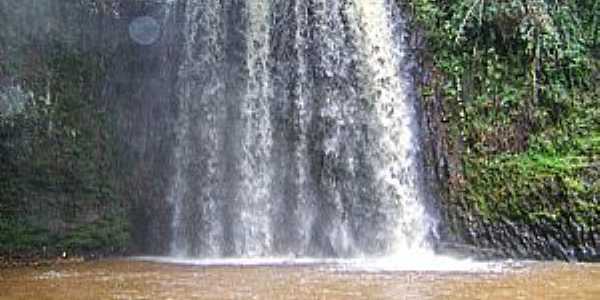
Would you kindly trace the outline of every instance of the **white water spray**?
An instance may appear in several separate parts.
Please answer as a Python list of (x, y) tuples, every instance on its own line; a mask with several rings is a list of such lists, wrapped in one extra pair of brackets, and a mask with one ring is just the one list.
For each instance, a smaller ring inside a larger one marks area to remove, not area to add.
[(255, 257), (292, 256), (349, 257), (425, 255), (431, 253), (428, 238), (434, 223), (426, 212), (419, 181), (418, 158), (419, 140), (412, 88), (403, 64), (405, 47), (396, 36), (394, 5), (385, 0), (358, 0), (353, 2), (328, 0), (278, 2), (273, 0), (223, 1), (201, 1), (187, 0), (185, 13), (183, 58), (179, 76), (179, 118), (177, 124), (177, 146), (174, 152), (175, 173), (171, 185), (170, 202), (173, 207), (172, 255), (203, 258), (216, 257)]

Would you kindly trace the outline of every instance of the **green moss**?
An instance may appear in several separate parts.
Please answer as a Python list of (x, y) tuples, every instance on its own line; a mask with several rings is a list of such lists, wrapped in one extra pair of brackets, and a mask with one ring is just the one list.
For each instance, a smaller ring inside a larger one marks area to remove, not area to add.
[(25, 251), (32, 249), (39, 249), (53, 242), (54, 238), (46, 229), (36, 226), (22, 219), (8, 218), (0, 218), (0, 253)]
[(40, 253), (43, 248), (50, 250), (55, 249), (62, 249), (74, 252), (103, 251), (109, 252), (120, 251), (126, 249), (129, 243), (130, 237), (130, 233), (129, 223), (125, 216), (107, 216), (95, 222), (78, 226), (62, 235), (52, 234), (49, 230), (32, 224), (21, 219), (14, 218), (10, 219), (4, 218), (0, 218), (0, 253)]
[(543, 219), (555, 221), (571, 214), (582, 217), (578, 220), (583, 224), (590, 225), (595, 220), (588, 215), (600, 216), (597, 201), (594, 197), (597, 195), (597, 179), (591, 178), (588, 171), (595, 163), (593, 157), (580, 154), (579, 148), (566, 153), (539, 153), (531, 151), (519, 154), (479, 158), (469, 158), (468, 163), (466, 182), (467, 187), (461, 196), (470, 203), (474, 203), (477, 210), (486, 217), (492, 219), (507, 217), (512, 219), (533, 222)]
[(93, 223), (81, 225), (70, 232), (58, 243), (60, 247), (71, 250), (79, 251), (108, 250), (121, 250), (126, 248), (130, 239), (130, 233), (129, 224), (126, 218), (122, 216), (107, 217)]
[(128, 241), (129, 228), (124, 217), (109, 217), (87, 225), (85, 219), (90, 216), (104, 216), (108, 210), (122, 212), (125, 198), (117, 192), (117, 170), (110, 165), (116, 158), (117, 138), (102, 93), (106, 73), (104, 60), (101, 53), (85, 51), (59, 41), (51, 40), (44, 47), (33, 49), (28, 44), (22, 45), (24, 54), (38, 59), (35, 64), (24, 64), (14, 70), (3, 68), (0, 76), (14, 79), (28, 96), (23, 112), (12, 116), (0, 115), (0, 197), (0, 252), (27, 251), (35, 252), (42, 247), (105, 251), (109, 248), (122, 249)]

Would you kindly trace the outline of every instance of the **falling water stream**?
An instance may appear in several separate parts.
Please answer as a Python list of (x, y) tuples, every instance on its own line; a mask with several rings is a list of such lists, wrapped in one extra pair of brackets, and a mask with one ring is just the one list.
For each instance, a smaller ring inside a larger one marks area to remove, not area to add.
[(178, 97), (177, 144), (174, 153), (175, 170), (168, 199), (173, 207), (171, 255), (201, 258), (290, 256), (299, 257), (356, 257), (428, 252), (434, 221), (426, 212), (418, 165), (420, 143), (403, 19), (393, 0), (344, 0), (287, 1), (265, 0), (237, 1), (205, 1), (187, 0), (183, 17), (183, 57), (178, 76)]

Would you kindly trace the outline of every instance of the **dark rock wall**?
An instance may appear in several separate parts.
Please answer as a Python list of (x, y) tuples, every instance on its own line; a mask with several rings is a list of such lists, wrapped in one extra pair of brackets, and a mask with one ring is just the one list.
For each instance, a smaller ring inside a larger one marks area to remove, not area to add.
[[(416, 75), (421, 94), (423, 144), (427, 181), (436, 201), (440, 219), (438, 228), (439, 240), (437, 247), (438, 252), (462, 256), (470, 256), (482, 259), (501, 258), (543, 259), (598, 261), (600, 252), (600, 214), (597, 205), (600, 198), (598, 191), (599, 176), (598, 153), (597, 148), (591, 148), (586, 154), (592, 162), (570, 175), (582, 180), (586, 191), (574, 192), (567, 175), (558, 173), (553, 176), (545, 176), (534, 184), (533, 192), (511, 199), (509, 204), (502, 204), (506, 199), (493, 194), (496, 189), (488, 186), (489, 194), (476, 200), (473, 196), (473, 189), (481, 188), (477, 182), (477, 174), (493, 171), (510, 179), (497, 184), (509, 186), (522, 178), (510, 178), (512, 168), (486, 170), (480, 165), (467, 163), (476, 156), (468, 152), (462, 128), (469, 125), (467, 120), (461, 118), (462, 103), (444, 95), (444, 84), (447, 78), (434, 67), (426, 48), (418, 37), (419, 32), (415, 31), (414, 39), (421, 69)], [(482, 160), (495, 158), (490, 155)]]

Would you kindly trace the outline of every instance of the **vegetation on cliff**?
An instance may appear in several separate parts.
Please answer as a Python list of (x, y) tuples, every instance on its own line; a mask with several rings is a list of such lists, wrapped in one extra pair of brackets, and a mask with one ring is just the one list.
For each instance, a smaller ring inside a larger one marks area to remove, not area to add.
[(444, 190), (447, 223), (456, 234), (477, 245), (498, 248), (516, 248), (516, 253), (506, 250), (508, 255), (545, 257), (543, 242), (536, 248), (530, 239), (517, 246), (494, 233), (494, 224), (506, 224), (526, 229), (522, 230), (547, 240), (557, 239), (563, 251), (578, 254), (598, 251), (598, 238), (600, 219), (600, 89), (596, 83), (600, 78), (600, 3), (592, 0), (568, 1), (519, 0), (503, 1), (445, 1), (415, 0), (407, 3), (425, 37), (424, 67), (430, 71), (425, 77), (421, 88), (425, 109), (438, 105), (441, 116), (430, 117), (429, 123), (444, 124), (433, 129), (437, 136), (442, 136), (445, 155), (429, 156), (431, 165), (440, 160), (446, 163), (443, 180), (447, 180)]
[[(140, 45), (130, 38), (129, 25), (139, 16), (151, 16), (162, 22), (176, 21), (168, 18), (169, 7), (163, 1), (79, 0), (50, 1), (20, 0), (16, 1), (0, 1), (0, 258), (60, 254), (116, 254), (131, 250), (134, 238), (147, 253), (164, 253), (163, 245), (148, 245), (143, 242), (146, 237), (157, 236), (167, 239), (169, 235), (159, 230), (168, 226), (139, 226), (150, 219), (161, 224), (167, 224), (168, 208), (164, 200), (170, 172), (168, 161), (172, 143), (168, 120), (173, 119), (174, 109), (163, 99), (172, 99), (173, 77), (178, 68), (177, 26), (163, 26), (158, 45)], [(165, 211), (164, 217), (155, 211)]]
[(53, 253), (60, 251), (117, 251), (126, 247), (129, 233), (124, 201), (118, 195), (117, 179), (115, 175), (118, 151), (114, 125), (115, 117), (107, 100), (103, 96), (107, 64), (106, 55), (91, 37), (98, 32), (92, 30), (89, 20), (100, 20), (100, 13), (81, 1), (40, 2), (36, 1), (7, 1), (0, 4), (0, 93), (0, 255), (25, 255)]

